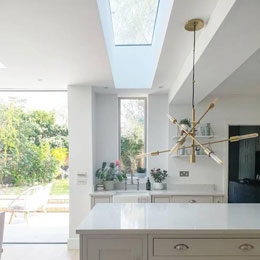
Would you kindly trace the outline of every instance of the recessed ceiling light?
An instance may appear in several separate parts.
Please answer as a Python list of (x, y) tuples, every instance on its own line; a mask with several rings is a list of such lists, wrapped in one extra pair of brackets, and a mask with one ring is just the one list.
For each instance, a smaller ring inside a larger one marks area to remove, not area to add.
[(108, 89), (107, 85), (105, 88), (104, 86), (104, 89)]
[(165, 87), (163, 86), (159, 86), (160, 87), (157, 87), (161, 89)]
[(42, 82), (44, 80), (42, 78), (38, 78), (37, 80), (38, 82)]

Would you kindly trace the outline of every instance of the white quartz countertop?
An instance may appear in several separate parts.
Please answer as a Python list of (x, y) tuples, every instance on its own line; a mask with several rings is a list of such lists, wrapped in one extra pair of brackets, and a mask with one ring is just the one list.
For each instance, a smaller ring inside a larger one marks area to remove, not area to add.
[(92, 209), (90, 213), (83, 221), (77, 229), (78, 234), (137, 234), (149, 234), (154, 233), (158, 234), (175, 233), (191, 233), (199, 231), (201, 232), (228, 233), (247, 232), (260, 234), (260, 204), (190, 204), (164, 203), (160, 204), (142, 203), (132, 203), (118, 204), (98, 204)]
[(198, 196), (224, 196), (224, 193), (222, 192), (217, 191), (213, 190), (200, 190), (202, 191), (196, 190), (163, 190), (157, 191), (153, 190), (149, 191), (143, 190), (135, 191), (137, 190), (115, 190), (113, 191), (95, 191), (90, 193), (90, 196), (113, 196), (117, 194), (118, 192), (122, 193), (123, 192), (127, 193), (129, 192), (133, 192), (137, 194), (140, 193), (140, 194), (145, 192), (146, 193), (151, 196), (179, 196), (191, 196), (189, 195)]

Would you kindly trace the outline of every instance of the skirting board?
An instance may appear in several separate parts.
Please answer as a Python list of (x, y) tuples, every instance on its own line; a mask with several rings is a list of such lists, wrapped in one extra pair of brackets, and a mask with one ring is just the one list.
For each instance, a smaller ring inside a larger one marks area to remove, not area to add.
[(75, 249), (79, 249), (79, 238), (69, 238), (68, 241), (68, 249), (71, 250)]

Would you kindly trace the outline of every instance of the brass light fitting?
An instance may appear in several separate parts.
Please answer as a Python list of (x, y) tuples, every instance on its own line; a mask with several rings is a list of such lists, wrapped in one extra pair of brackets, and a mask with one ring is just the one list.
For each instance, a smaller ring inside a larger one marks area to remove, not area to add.
[[(201, 19), (193, 19), (186, 22), (184, 28), (188, 31), (194, 33), (193, 42), (193, 61), (192, 92), (192, 128), (188, 131), (181, 126), (176, 119), (169, 115), (167, 115), (171, 123), (178, 126), (184, 133), (179, 139), (173, 148), (167, 150), (151, 152), (138, 155), (136, 158), (141, 158), (149, 156), (156, 156), (162, 153), (167, 153), (174, 154), (178, 150), (184, 148), (191, 148), (190, 162), (193, 163), (196, 161), (195, 152), (196, 147), (199, 147), (203, 149), (206, 155), (210, 157), (216, 162), (221, 165), (223, 164), (223, 161), (210, 149), (206, 146), (213, 144), (225, 142), (235, 142), (246, 139), (258, 137), (258, 133), (249, 134), (245, 135), (237, 136), (233, 136), (227, 139), (209, 142), (203, 144), (198, 141), (195, 135), (195, 128), (201, 121), (210, 110), (214, 108), (217, 102), (217, 99), (210, 103), (206, 111), (201, 116), (197, 122), (195, 119), (195, 104), (194, 100), (195, 82), (195, 58), (196, 36), (196, 32), (204, 27), (204, 21)], [(187, 137), (191, 138), (192, 142), (190, 146), (183, 146), (186, 141)]]

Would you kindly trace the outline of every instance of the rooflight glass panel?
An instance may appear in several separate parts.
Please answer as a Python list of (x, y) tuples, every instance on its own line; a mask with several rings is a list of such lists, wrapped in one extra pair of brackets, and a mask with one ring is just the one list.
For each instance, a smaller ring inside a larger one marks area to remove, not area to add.
[(114, 35), (114, 39), (115, 45), (152, 45), (153, 36), (159, 4), (159, 0), (110, 0), (110, 4), (112, 20)]

